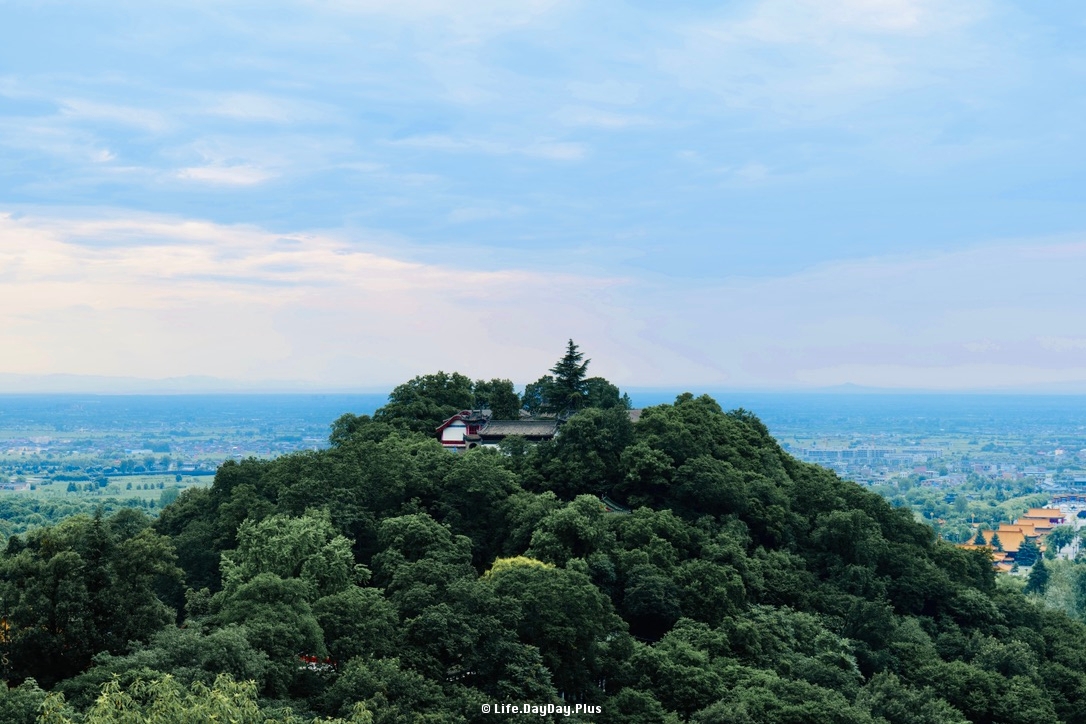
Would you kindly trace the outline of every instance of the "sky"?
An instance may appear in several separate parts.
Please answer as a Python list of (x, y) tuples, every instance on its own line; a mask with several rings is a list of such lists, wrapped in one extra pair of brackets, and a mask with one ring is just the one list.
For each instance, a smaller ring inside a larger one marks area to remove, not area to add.
[(792, 390), (856, 386), (931, 390), (1086, 390), (1086, 4), (987, 0), (738, 0), (733, 2), (340, 0), (246, 3), (105, 1), (87, 4), (0, 1), (0, 392), (48, 388), (50, 379), (84, 380), (213, 380), (226, 388), (377, 390), (436, 369), (530, 383), (555, 362), (571, 337), (592, 360), (591, 371), (626, 387)]

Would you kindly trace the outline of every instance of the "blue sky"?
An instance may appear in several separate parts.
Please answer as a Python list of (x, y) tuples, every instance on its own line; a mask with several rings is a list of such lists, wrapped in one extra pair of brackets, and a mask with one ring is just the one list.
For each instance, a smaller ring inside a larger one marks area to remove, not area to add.
[(549, 367), (571, 335), (594, 358), (593, 370), (625, 385), (789, 389), (842, 385), (937, 389), (1086, 388), (1086, 199), (1084, 6), (1070, 2), (1014, 3), (980, 0), (759, 0), (729, 3), (344, 1), (284, 3), (0, 3), (0, 375), (66, 374), (150, 378), (196, 375), (284, 387), (377, 388), (438, 367), (529, 382)]

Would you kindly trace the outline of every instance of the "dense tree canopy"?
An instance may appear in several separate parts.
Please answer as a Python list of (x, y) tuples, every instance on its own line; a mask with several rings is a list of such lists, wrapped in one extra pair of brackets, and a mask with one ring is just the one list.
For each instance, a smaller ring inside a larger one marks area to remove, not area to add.
[[(328, 449), (222, 465), (210, 490), (185, 490), (152, 525), (136, 513), (74, 518), (12, 539), (0, 557), (0, 596), (7, 689), (0, 701), (0, 719), (13, 722), (144, 721), (152, 710), (180, 718), (181, 709), (238, 721), (489, 722), (483, 703), (598, 704), (603, 714), (579, 721), (755, 724), (843, 722), (869, 724), (1086, 724), (1086, 627), (1074, 618), (1086, 612), (1086, 565), (1066, 561), (1032, 577), (1028, 594), (997, 580), (985, 552), (956, 549), (868, 490), (787, 455), (749, 411), (725, 411), (712, 398), (682, 395), (672, 404), (647, 408), (634, 424), (621, 405), (594, 405), (571, 416), (552, 442), (452, 454), (433, 439), (431, 423), (448, 409), (471, 406), (481, 385), (456, 375), (436, 375), (407, 382), (382, 414), (337, 420)], [(1041, 596), (1066, 596), (1068, 614), (1039, 604)], [(420, 400), (423, 392), (449, 396), (445, 407)]]
[(427, 433), (458, 411), (472, 408), (474, 401), (473, 384), (470, 378), (458, 373), (448, 374), (440, 370), (435, 374), (420, 376), (398, 386), (390, 393), (388, 403), (376, 413), (375, 419), (418, 432)]

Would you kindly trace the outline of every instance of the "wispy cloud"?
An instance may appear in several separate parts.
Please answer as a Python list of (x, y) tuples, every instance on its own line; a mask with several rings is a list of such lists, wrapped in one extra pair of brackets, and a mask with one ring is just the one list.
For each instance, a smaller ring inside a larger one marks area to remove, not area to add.
[[(988, 244), (964, 250), (836, 261), (785, 276), (734, 280), (722, 284), (646, 300), (653, 309), (699, 310), (665, 324), (671, 313), (653, 313), (660, 344), (690, 345), (699, 325), (711, 320), (711, 328), (721, 331), (718, 340), (709, 335), (700, 347), (734, 383), (772, 386), (862, 384), (886, 387), (969, 388), (1010, 386), (1066, 380), (1086, 381), (1086, 361), (1081, 354), (1086, 327), (1078, 312), (1086, 303), (1086, 291), (1075, 280), (1086, 275), (1086, 241), (1040, 240), (1031, 242)], [(1059, 252), (1060, 264), (1052, 264), (1050, 254)]]
[[(0, 372), (166, 376), (202, 374), (231, 378), (302, 379), (344, 386), (389, 383), (424, 369), (462, 365), (465, 370), (501, 374), (532, 369), (544, 340), (556, 348), (569, 330), (550, 315), (573, 318), (598, 295), (607, 296), (624, 282), (614, 279), (539, 273), (515, 269), (484, 272), (436, 264), (415, 263), (361, 250), (349, 239), (309, 234), (276, 235), (256, 228), (150, 216), (56, 220), (1, 217), (0, 233), (0, 346), (21, 352), (5, 359)], [(479, 371), (478, 350), (501, 351), (502, 362)], [(574, 325), (586, 331), (603, 323), (581, 317)], [(548, 305), (522, 305), (515, 300), (550, 299)]]
[(138, 128), (153, 132), (161, 132), (171, 127), (171, 121), (161, 112), (137, 106), (123, 105), (74, 98), (61, 100), (61, 115), (73, 120), (102, 122)]
[(1086, 326), (1077, 313), (1086, 303), (1079, 280), (1086, 275), (1086, 242), (1058, 240), (987, 245), (963, 251), (838, 261), (784, 276), (730, 280), (698, 287), (607, 276), (545, 272), (513, 267), (484, 272), (458, 263), (471, 254), (442, 254), (427, 262), (412, 262), (369, 250), (357, 239), (325, 234), (277, 234), (258, 228), (160, 216), (55, 219), (0, 217), (0, 346), (22, 352), (5, 360), (1, 373), (52, 372), (153, 376), (190, 374), (291, 379), (345, 386), (378, 385), (441, 367), (528, 380), (569, 335), (593, 350), (600, 372), (625, 383), (797, 387), (858, 383), (882, 387), (971, 388), (1086, 381)]
[(983, 46), (962, 32), (985, 17), (987, 3), (982, 0), (951, 4), (921, 0), (845, 0), (829, 3), (812, 0), (760, 0), (744, 11), (734, 11), (714, 22), (700, 21), (683, 29), (681, 44), (660, 54), (663, 63), (683, 85), (709, 91), (733, 107), (771, 111), (784, 119), (818, 118), (855, 108), (892, 92), (943, 83), (965, 69), (981, 70), (990, 54)]
[(579, 161), (587, 154), (587, 147), (580, 143), (540, 139), (524, 143), (513, 143), (481, 138), (460, 138), (444, 135), (425, 135), (408, 137), (389, 142), (391, 145), (459, 153), (478, 153), (492, 155), (519, 155), (557, 161)]
[(249, 186), (262, 183), (276, 176), (264, 169), (248, 165), (237, 165), (233, 166), (219, 165), (208, 165), (180, 169), (176, 175), (179, 179), (228, 186)]
[(496, 0), (478, 0), (464, 4), (451, 4), (442, 0), (404, 0), (392, 3), (381, 0), (313, 0), (309, 4), (318, 8), (346, 13), (381, 17), (391, 19), (412, 25), (439, 24), (443, 31), (459, 42), (478, 41), (490, 35), (529, 25), (568, 4), (563, 0), (527, 0), (513, 4)]
[(581, 106), (570, 106), (561, 109), (554, 114), (555, 119), (564, 125), (617, 130), (621, 129), (650, 127), (660, 125), (660, 121), (642, 115), (619, 113), (607, 110)]
[(202, 99), (203, 103), (190, 111), (247, 123), (271, 123), (288, 125), (292, 124), (330, 121), (338, 118), (340, 112), (330, 104), (307, 102), (289, 96), (251, 93), (218, 94)]

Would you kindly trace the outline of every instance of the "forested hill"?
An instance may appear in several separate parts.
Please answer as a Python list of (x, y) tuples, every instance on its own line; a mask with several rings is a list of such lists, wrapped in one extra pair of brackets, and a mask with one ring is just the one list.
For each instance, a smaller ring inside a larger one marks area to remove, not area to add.
[[(754, 414), (724, 411), (711, 398), (683, 395), (673, 404), (645, 409), (636, 425), (622, 407), (584, 409), (570, 417), (555, 440), (534, 446), (512, 439), (501, 449), (451, 454), (427, 433), (389, 413), (337, 420), (330, 449), (223, 465), (212, 488), (188, 490), (152, 524), (131, 510), (103, 519), (78, 518), (10, 540), (1, 564), (6, 676), (13, 687), (0, 703), (0, 721), (30, 721), (49, 688), (46, 714), (57, 721), (111, 721), (118, 711), (245, 709), (237, 721), (307, 721), (316, 716), (378, 722), (491, 722), (515, 717), (481, 713), (483, 704), (593, 704), (603, 710), (579, 721), (732, 724), (1001, 722), (1027, 724), (1086, 721), (1086, 629), (997, 583), (988, 559), (937, 541), (929, 529), (855, 484), (784, 454)], [(604, 496), (633, 512), (607, 512)]]

